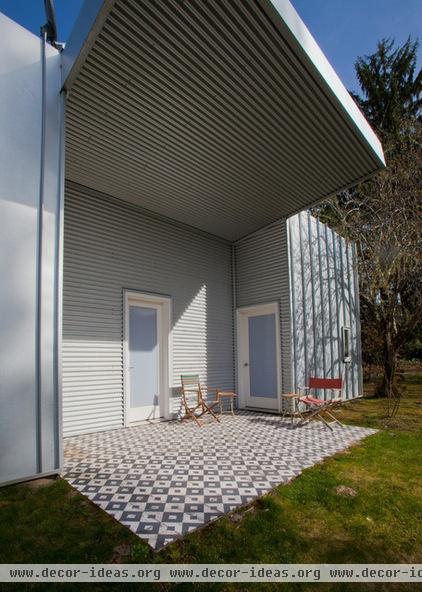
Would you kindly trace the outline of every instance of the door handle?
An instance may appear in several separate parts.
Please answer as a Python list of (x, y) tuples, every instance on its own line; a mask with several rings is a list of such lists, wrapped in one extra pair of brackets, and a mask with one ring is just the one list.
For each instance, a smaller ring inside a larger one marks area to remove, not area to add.
[(244, 367), (248, 367), (249, 365), (249, 363), (245, 362), (244, 365)]

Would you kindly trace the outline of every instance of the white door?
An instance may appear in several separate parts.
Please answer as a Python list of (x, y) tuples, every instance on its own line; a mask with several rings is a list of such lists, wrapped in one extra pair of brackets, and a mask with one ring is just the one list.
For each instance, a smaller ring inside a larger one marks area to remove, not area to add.
[(237, 310), (238, 330), (238, 370), (240, 402), (241, 406), (267, 409), (275, 411), (279, 410), (281, 376), (280, 363), (279, 324), (278, 304), (267, 304)]
[(166, 381), (168, 358), (166, 338), (166, 312), (164, 308), (164, 301), (159, 301), (149, 297), (142, 298), (138, 295), (128, 295), (126, 306), (126, 362), (127, 366), (126, 377), (126, 405), (127, 419), (129, 423), (143, 420), (159, 418), (165, 415), (165, 397), (167, 396)]

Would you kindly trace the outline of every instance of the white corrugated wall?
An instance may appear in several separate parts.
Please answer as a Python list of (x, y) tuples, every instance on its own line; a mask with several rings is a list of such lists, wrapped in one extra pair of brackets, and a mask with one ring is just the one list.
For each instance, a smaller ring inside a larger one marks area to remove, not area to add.
[(65, 195), (64, 251), (63, 354), (63, 407), (64, 433), (68, 435), (123, 426), (123, 289), (166, 295), (172, 297), (173, 333), (173, 363), (172, 382), (174, 399), (170, 407), (175, 410), (180, 402), (177, 397), (181, 372), (198, 372), (207, 384), (230, 388), (234, 387), (231, 247), (227, 242), (153, 217), (137, 207), (75, 184), (67, 183)]
[(251, 306), (263, 303), (278, 302), (280, 314), (282, 391), (287, 393), (292, 389), (291, 337), (290, 292), (286, 220), (281, 220), (276, 223), (261, 230), (238, 242), (235, 247), (236, 287), (236, 307)]
[[(358, 292), (355, 251), (353, 246), (327, 226), (323, 224), (306, 212), (302, 212), (288, 219), (289, 259), (291, 289), (293, 386), (305, 386), (309, 376), (330, 377), (341, 377), (345, 380), (344, 395), (348, 398), (362, 394), (362, 380)], [(351, 362), (343, 363), (342, 326), (350, 327)]]
[[(362, 394), (362, 381), (358, 291), (354, 248), (340, 236), (305, 211), (286, 220), (282, 220), (236, 243), (236, 307), (273, 302), (279, 302), (281, 325), (282, 386), (284, 393), (305, 385), (309, 376), (332, 377), (342, 376), (345, 381), (344, 395), (348, 398)], [(351, 362), (343, 363), (341, 336), (341, 326), (351, 327)]]

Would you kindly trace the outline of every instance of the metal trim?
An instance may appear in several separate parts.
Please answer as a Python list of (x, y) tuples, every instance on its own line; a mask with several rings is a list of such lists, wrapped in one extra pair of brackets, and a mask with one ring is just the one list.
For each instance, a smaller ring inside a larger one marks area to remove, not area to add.
[[(314, 262), (313, 259), (312, 235), (311, 228), (311, 215), (309, 209), (307, 212), (307, 224), (308, 238), (309, 260), (309, 264), (311, 283), (311, 291), (312, 313), (312, 323), (313, 345), (312, 349), (313, 353), (314, 371), (316, 376), (318, 375), (317, 362), (317, 354), (316, 350), (317, 346), (316, 319), (315, 294)], [(303, 268), (302, 271), (303, 274)]]
[(385, 169), (386, 163), (380, 141), (359, 109), (310, 32), (289, 0), (258, 0), (259, 4), (269, 17), (275, 26), (290, 42), (293, 48), (305, 58), (309, 69), (313, 75), (323, 86), (322, 90), (334, 100), (336, 108), (346, 116), (349, 122), (360, 135), (361, 140), (378, 164)]
[(301, 273), (302, 295), (302, 302), (303, 324), (304, 335), (305, 337), (303, 341), (304, 345), (304, 359), (305, 377), (309, 377), (308, 347), (307, 340), (306, 338), (307, 330), (307, 322), (306, 299), (306, 289), (304, 275), (303, 271), (304, 269), (304, 257), (302, 239), (302, 216), (300, 212), (298, 215), (299, 237), (300, 258), (301, 266)]
[(350, 328), (349, 359), (351, 370), (351, 388), (353, 394), (355, 391), (355, 357), (353, 354), (353, 327), (354, 321), (352, 313), (352, 296), (350, 274), (350, 266), (349, 249), (350, 245), (345, 240), (345, 254), (346, 258), (347, 278), (348, 301), (348, 305), (349, 315), (348, 324)]
[(357, 353), (358, 375), (358, 380), (359, 396), (363, 396), (363, 364), (362, 357), (361, 334), (361, 320), (360, 309), (359, 286), (359, 277), (357, 263), (358, 260), (356, 243), (352, 243), (353, 253), (353, 268), (354, 280), (355, 302), (356, 307), (355, 310), (356, 327), (357, 341)]
[(62, 85), (66, 90), (70, 90), (89, 52), (102, 28), (105, 21), (114, 4), (115, 0), (85, 0), (80, 11), (77, 19), (62, 53)]
[(298, 387), (297, 380), (297, 345), (296, 341), (297, 337), (296, 319), (295, 314), (296, 309), (295, 296), (293, 260), (292, 261), (293, 254), (293, 242), (291, 230), (292, 218), (290, 218), (286, 223), (288, 243), (288, 258), (290, 291), (290, 307), (291, 325), (292, 331), (291, 344), (293, 360), (293, 382), (294, 390), (296, 391)]
[(43, 317), (42, 310), (43, 266), (43, 224), (45, 189), (45, 162), (46, 140), (46, 87), (47, 83), (46, 62), (46, 52), (47, 34), (45, 30), (42, 30), (40, 39), (41, 63), (41, 130), (40, 153), (40, 170), (39, 193), (37, 225), (36, 281), (36, 365), (35, 369), (36, 375), (35, 381), (36, 393), (36, 424), (37, 428), (36, 441), (36, 461), (38, 472), (42, 473), (42, 463), (43, 459), (42, 450), (42, 403), (41, 401), (42, 393), (42, 326)]
[(321, 243), (321, 223), (318, 219), (316, 222), (317, 233), (318, 251), (319, 273), (320, 306), (321, 308), (321, 329), (322, 335), (321, 335), (323, 347), (322, 348), (322, 352), (323, 368), (324, 376), (327, 376), (326, 354), (325, 347), (326, 340), (325, 329), (325, 306), (323, 284), (322, 264)]
[(28, 476), (16, 479), (8, 480), (9, 481), (0, 482), (0, 487), (3, 487), (16, 484), (23, 483), (47, 477), (56, 475), (60, 476), (61, 472), (61, 469), (57, 469), (59, 470), (50, 471), (42, 473), (38, 473), (32, 474)]
[(236, 247), (233, 243), (231, 246), (231, 253), (232, 275), (231, 279), (232, 283), (232, 307), (233, 329), (233, 357), (234, 379), (235, 391), (237, 394), (239, 385), (238, 376), (238, 352), (237, 333), (234, 320), (237, 308), (237, 288), (236, 284), (237, 280), (236, 275)]
[(66, 91), (62, 91), (60, 99), (60, 138), (59, 161), (58, 198), (57, 198), (55, 250), (56, 268), (56, 284), (55, 288), (56, 292), (55, 303), (56, 301), (55, 354), (56, 362), (54, 365), (54, 379), (56, 395), (57, 438), (56, 451), (56, 464), (59, 468), (63, 466), (63, 406), (62, 383), (62, 351), (63, 341), (62, 337), (63, 331), (63, 262), (64, 240), (64, 194), (65, 172), (65, 125), (66, 103)]
[(328, 305), (329, 325), (330, 329), (329, 333), (330, 353), (330, 359), (331, 377), (334, 378), (334, 357), (333, 330), (332, 307), (332, 300), (331, 279), (329, 267), (329, 248), (328, 231), (328, 227), (325, 223), (324, 227), (326, 251), (327, 286), (328, 288)]

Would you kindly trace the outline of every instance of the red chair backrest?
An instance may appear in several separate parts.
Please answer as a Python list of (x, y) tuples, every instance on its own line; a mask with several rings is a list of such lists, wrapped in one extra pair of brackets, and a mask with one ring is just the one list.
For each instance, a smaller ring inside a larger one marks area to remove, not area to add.
[(342, 390), (342, 378), (324, 378), (310, 377), (309, 380), (309, 385), (308, 385), (310, 389), (336, 389)]

